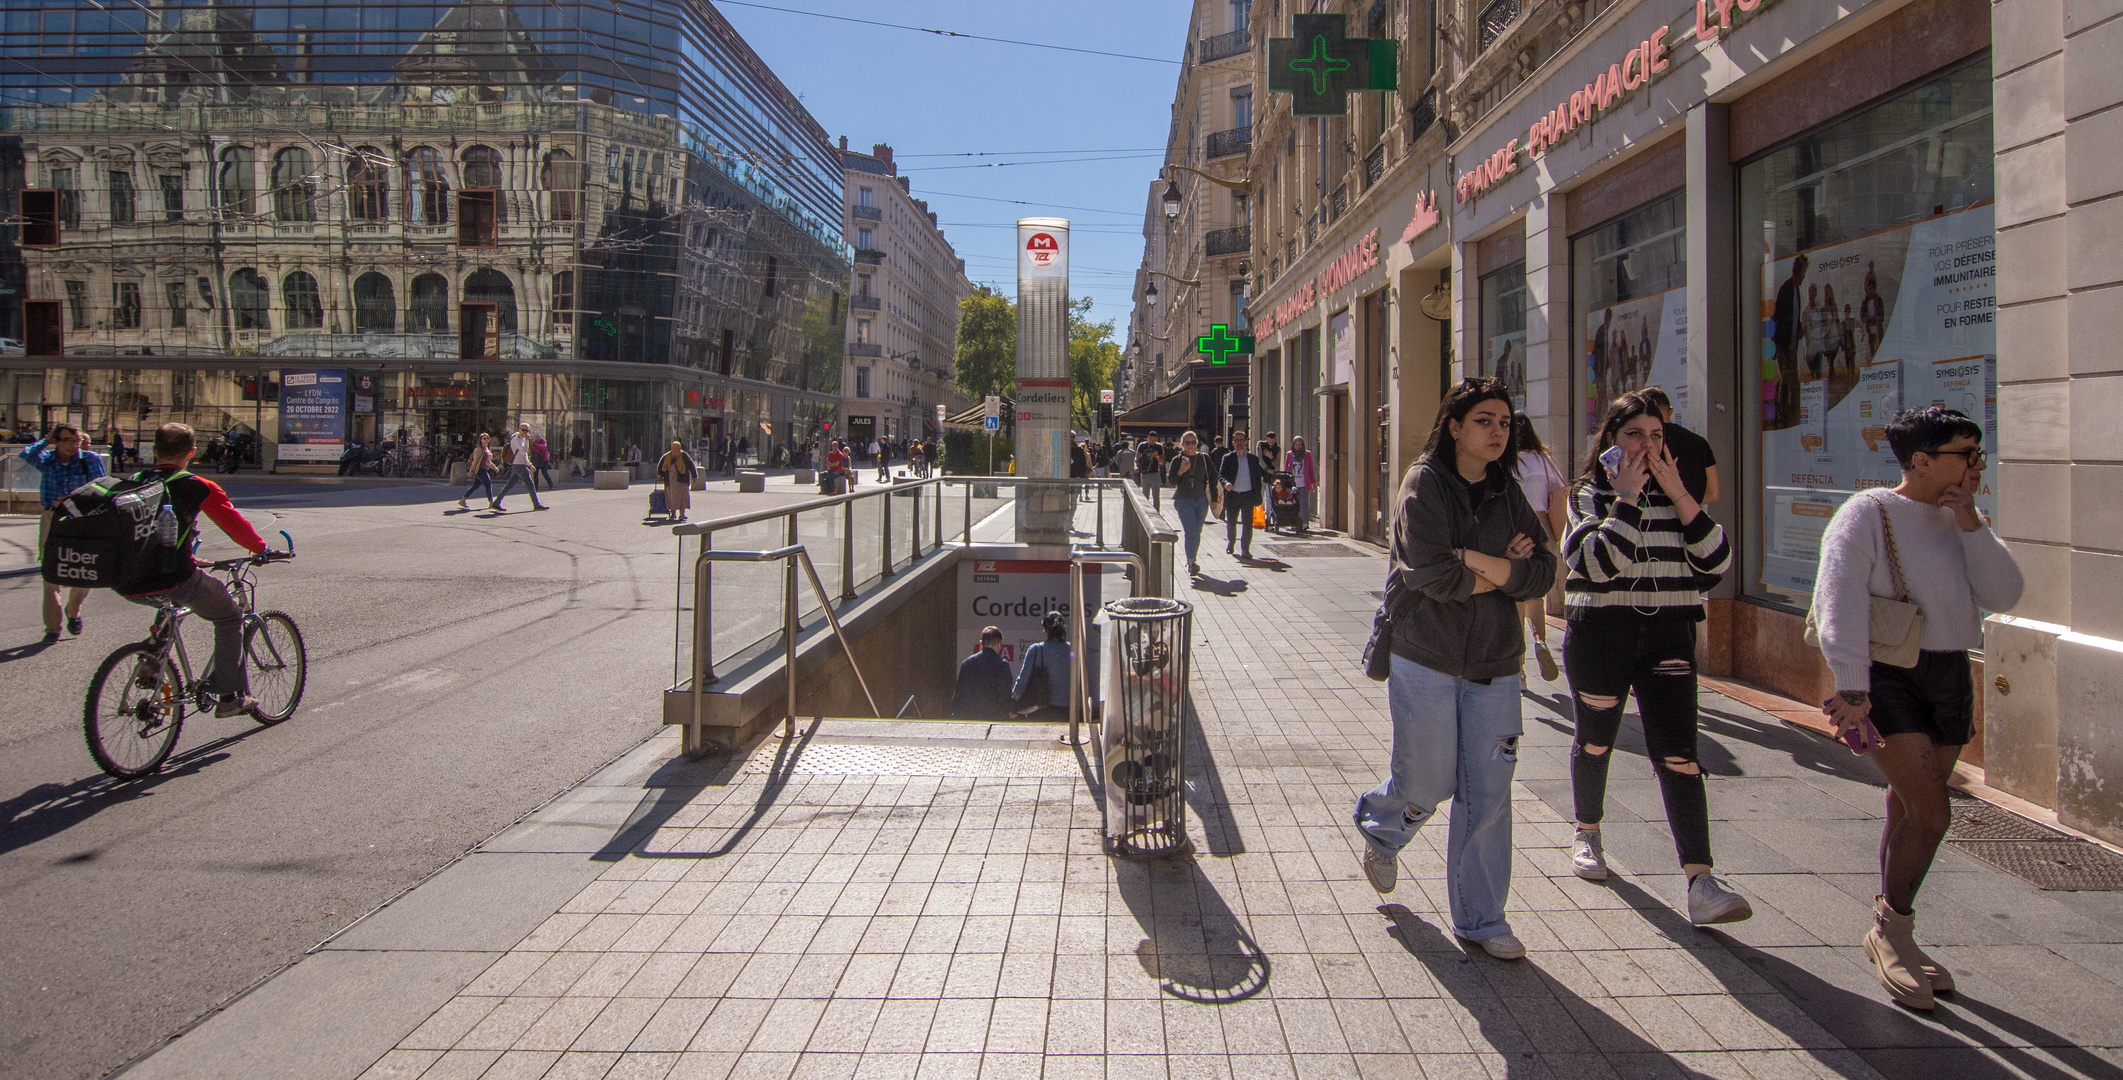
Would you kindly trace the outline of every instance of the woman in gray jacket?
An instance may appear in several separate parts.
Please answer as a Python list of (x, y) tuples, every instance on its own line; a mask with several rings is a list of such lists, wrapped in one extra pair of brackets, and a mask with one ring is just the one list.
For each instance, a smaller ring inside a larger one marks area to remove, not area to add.
[(1394, 735), (1389, 778), (1359, 799), (1353, 816), (1365, 842), (1361, 866), (1376, 890), (1387, 894), (1397, 885), (1397, 856), (1444, 798), (1453, 798), (1446, 851), (1452, 931), (1497, 958), (1517, 960), (1526, 953), (1504, 917), (1512, 859), (1510, 793), (1523, 726), (1520, 703), (1523, 632), (1517, 603), (1547, 594), (1556, 577), (1557, 555), (1539, 542), (1542, 527), (1509, 471), (1515, 463), (1512, 396), (1500, 380), (1467, 379), (1449, 393), (1441, 406), (1425, 451), (1401, 482), (1392, 532), (1392, 575), (1386, 588), (1392, 626), (1388, 699)]

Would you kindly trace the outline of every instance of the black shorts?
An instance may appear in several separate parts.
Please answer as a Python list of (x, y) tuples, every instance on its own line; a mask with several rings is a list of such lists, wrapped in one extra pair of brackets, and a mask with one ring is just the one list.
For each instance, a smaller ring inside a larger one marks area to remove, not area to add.
[(1971, 664), (1964, 650), (1938, 651), (1924, 650), (1915, 666), (1907, 669), (1876, 662), (1871, 667), (1871, 721), (1882, 737), (1910, 733), (1924, 733), (1937, 746), (1963, 746), (1972, 739), (1974, 723), (1974, 695)]

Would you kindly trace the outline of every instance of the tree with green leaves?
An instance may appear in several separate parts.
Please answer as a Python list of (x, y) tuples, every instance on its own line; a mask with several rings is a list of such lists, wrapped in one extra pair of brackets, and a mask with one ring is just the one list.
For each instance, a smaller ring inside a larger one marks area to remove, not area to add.
[(1068, 345), (1072, 390), (1072, 421), (1078, 430), (1088, 433), (1093, 429), (1102, 390), (1113, 388), (1121, 357), (1119, 344), (1113, 339), (1115, 325), (1113, 321), (1091, 322), (1089, 316), (1094, 302), (1089, 296), (1070, 300), (1068, 316)]
[(962, 302), (956, 349), (956, 384), (975, 403), (990, 395), (1014, 398), (1016, 391), (1016, 315), (1014, 302), (992, 287), (980, 284)]

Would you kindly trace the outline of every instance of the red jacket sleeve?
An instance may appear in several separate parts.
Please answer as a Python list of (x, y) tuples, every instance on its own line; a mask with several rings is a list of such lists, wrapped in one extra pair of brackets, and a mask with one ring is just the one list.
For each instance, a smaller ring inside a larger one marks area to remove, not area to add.
[(254, 554), (266, 551), (267, 545), (246, 518), (235, 508), (223, 489), (212, 481), (199, 476), (209, 491), (201, 506), (201, 512), (238, 544)]

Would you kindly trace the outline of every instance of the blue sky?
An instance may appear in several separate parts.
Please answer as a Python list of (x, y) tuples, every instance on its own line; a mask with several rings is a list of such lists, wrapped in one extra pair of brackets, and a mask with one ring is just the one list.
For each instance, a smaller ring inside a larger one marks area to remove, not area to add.
[[(1117, 336), (1125, 331), (1134, 266), (1140, 262), (1143, 197), (1162, 157), (1179, 64), (1102, 57), (854, 24), (718, 2), (719, 9), (835, 139), (846, 134), (851, 149), (890, 143), (916, 197), (928, 200), (973, 279), (1015, 293), (1014, 221), (1021, 216), (1058, 216), (1072, 220), (1072, 295), (1095, 298), (1094, 319), (1115, 321)], [(934, 0), (757, 0), (764, 4), (855, 18), (1177, 60), (1182, 52), (1190, 6), (1180, 0), (1066, 0), (1062, 2)], [(966, 168), (992, 162), (1037, 162), (1055, 157), (1112, 159)], [(918, 156), (1001, 151), (988, 157)], [(990, 200), (1026, 200), (1031, 206)]]

